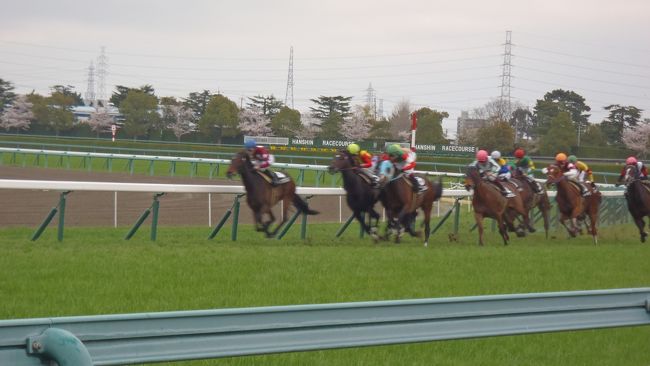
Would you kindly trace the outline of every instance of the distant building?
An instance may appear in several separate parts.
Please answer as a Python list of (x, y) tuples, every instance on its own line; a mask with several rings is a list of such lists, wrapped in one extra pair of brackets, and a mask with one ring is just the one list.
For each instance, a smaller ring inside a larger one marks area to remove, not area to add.
[[(93, 106), (72, 106), (72, 112), (75, 118), (76, 122), (84, 122), (91, 118), (90, 117), (92, 113), (95, 113), (99, 110)], [(124, 117), (120, 113), (119, 109), (113, 106), (109, 106), (107, 109), (109, 115), (113, 117), (116, 122), (119, 126), (124, 121)]]
[(488, 120), (482, 119), (475, 119), (469, 118), (469, 113), (466, 111), (461, 111), (461, 116), (457, 118), (457, 122), (456, 141), (469, 138), (472, 139), (475, 137), (479, 129), (485, 126)]

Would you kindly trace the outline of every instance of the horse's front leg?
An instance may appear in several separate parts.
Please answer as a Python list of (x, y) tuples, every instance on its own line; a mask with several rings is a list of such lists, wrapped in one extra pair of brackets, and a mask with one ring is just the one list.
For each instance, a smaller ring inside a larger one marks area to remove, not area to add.
[(641, 216), (639, 217), (634, 217), (634, 221), (639, 230), (641, 243), (644, 243), (648, 234), (644, 229), (645, 224), (644, 217), (645, 216)]
[(263, 221), (263, 217), (262, 213), (258, 210), (253, 210), (254, 219), (255, 223), (255, 228), (257, 232), (265, 231), (265, 227)]

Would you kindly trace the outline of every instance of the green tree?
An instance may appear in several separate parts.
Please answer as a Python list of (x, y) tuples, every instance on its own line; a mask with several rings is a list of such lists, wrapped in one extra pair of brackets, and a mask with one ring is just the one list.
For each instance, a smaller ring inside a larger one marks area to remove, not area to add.
[(70, 130), (73, 126), (74, 116), (71, 111), (74, 101), (74, 97), (57, 91), (53, 91), (50, 97), (44, 98), (40, 96), (28, 97), (33, 104), (32, 111), (36, 120), (37, 118), (39, 123), (48, 130), (54, 131), (57, 136), (63, 131)]
[(74, 91), (74, 86), (68, 85), (55, 85), (50, 88), (54, 94), (56, 92), (61, 94), (67, 97), (71, 97), (73, 101), (73, 106), (79, 106), (84, 105), (83, 99), (80, 93)]
[(112, 95), (109, 101), (116, 107), (120, 108), (121, 104), (126, 98), (130, 91), (139, 91), (145, 94), (155, 97), (155, 91), (153, 86), (147, 84), (142, 86), (139, 88), (132, 88), (120, 85), (116, 85), (116, 91)]
[(0, 115), (4, 109), (6, 105), (10, 104), (16, 98), (16, 94), (11, 91), (15, 89), (12, 83), (1, 78), (0, 79)]
[(204, 114), (208, 104), (213, 96), (208, 89), (201, 92), (191, 92), (188, 97), (183, 99), (183, 104), (193, 112), (194, 117), (196, 121), (200, 120), (203, 115)]
[(271, 120), (271, 127), (273, 131), (274, 136), (285, 137), (291, 137), (296, 135), (302, 128), (300, 112), (296, 110), (290, 108), (284, 105), (278, 112)]
[(566, 91), (561, 89), (557, 89), (545, 94), (543, 100), (538, 100), (534, 109), (535, 121), (537, 125), (537, 131), (538, 135), (545, 135), (548, 131), (551, 120), (555, 118), (560, 112), (564, 111), (569, 113), (570, 120), (574, 125), (573, 130), (577, 135), (578, 127), (582, 131), (587, 131), (589, 114), (585, 113), (592, 109), (586, 105), (584, 97), (572, 91)]
[(642, 110), (633, 106), (622, 106), (617, 104), (607, 106), (603, 108), (609, 112), (609, 115), (602, 123), (607, 140), (611, 144), (622, 144), (622, 137), (624, 130), (637, 126), (641, 119), (641, 114)]
[(550, 121), (549, 128), (546, 134), (541, 137), (540, 148), (540, 152), (545, 155), (554, 155), (559, 152), (563, 152), (567, 153), (571, 151), (571, 147), (576, 144), (576, 136), (569, 112), (561, 112)]
[(338, 139), (342, 138), (341, 129), (343, 119), (337, 112), (333, 112), (322, 122), (321, 126), (321, 130), (317, 136), (324, 139)]
[(507, 121), (501, 120), (494, 120), (496, 121), (489, 122), (478, 130), (476, 138), (476, 144), (482, 148), (489, 150), (487, 151), (497, 150), (506, 152), (512, 150), (514, 143), (514, 130)]
[(449, 117), (448, 112), (440, 112), (436, 110), (432, 110), (429, 108), (425, 107), (416, 111), (417, 117), (417, 126), (416, 143), (421, 144), (443, 144), (447, 142), (443, 132), (442, 123), (443, 119)]
[(602, 129), (601, 125), (595, 124), (590, 124), (583, 136), (581, 138), (581, 145), (584, 146), (602, 147), (607, 145), (607, 139)]
[(406, 101), (402, 101), (396, 105), (388, 120), (390, 125), (391, 137), (403, 141), (407, 141), (410, 134), (411, 119), (411, 115), (410, 104)]
[(120, 103), (120, 112), (125, 116), (124, 129), (126, 135), (135, 139), (139, 136), (148, 137), (151, 131), (160, 121), (160, 116), (157, 111), (158, 101), (156, 97), (141, 90), (130, 90), (127, 94), (126, 98)]
[(310, 107), (313, 116), (324, 122), (327, 120), (331, 121), (331, 117), (335, 115), (341, 119), (348, 117), (351, 109), (350, 104), (351, 97), (336, 96), (332, 97), (320, 96), (316, 99), (309, 99), (316, 104), (316, 107)]
[(377, 140), (388, 140), (392, 137), (390, 129), (390, 124), (388, 120), (383, 118), (375, 121), (371, 121), (371, 125), (370, 134), (369, 138)]
[(527, 137), (533, 137), (534, 133), (533, 115), (528, 108), (521, 107), (514, 110), (510, 119), (510, 123), (511, 127), (515, 130), (515, 141), (519, 141)]
[(239, 111), (236, 103), (221, 94), (217, 94), (212, 97), (206, 108), (205, 112), (199, 121), (199, 130), (205, 135), (216, 140), (217, 143), (221, 143), (222, 137), (232, 137), (237, 136), (240, 132), (237, 127), (238, 125), (238, 115)]
[(283, 102), (276, 99), (273, 95), (267, 96), (257, 95), (259, 96), (249, 97), (249, 101), (247, 104), (247, 108), (257, 108), (261, 111), (263, 115), (268, 117), (269, 119), (273, 119), (280, 111), (283, 106)]

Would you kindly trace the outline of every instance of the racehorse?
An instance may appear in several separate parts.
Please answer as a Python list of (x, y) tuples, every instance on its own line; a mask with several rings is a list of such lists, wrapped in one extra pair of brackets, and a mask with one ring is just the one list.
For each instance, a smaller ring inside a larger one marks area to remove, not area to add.
[[(494, 185), (487, 182), (483, 179), (477, 167), (473, 166), (468, 166), (466, 171), (465, 184), (466, 189), (473, 189), (472, 203), (474, 211), (474, 215), (479, 234), (479, 245), (484, 245), (483, 234), (484, 234), (483, 219), (486, 217), (494, 219), (497, 223), (499, 232), (503, 239), (504, 245), (508, 244), (509, 238), (507, 226), (514, 230), (514, 226), (512, 221), (517, 214), (522, 216), (524, 225), (528, 226), (528, 214), (519, 195), (511, 198), (504, 197), (499, 188)], [(519, 237), (524, 235), (522, 231), (518, 231)]]
[[(432, 208), (435, 201), (440, 199), (442, 195), (442, 182), (431, 183), (428, 179), (421, 177), (420, 179), (426, 186), (424, 192), (415, 192), (409, 179), (403, 174), (399, 174), (394, 177), (392, 175), (384, 176), (384, 179), (389, 181), (385, 185), (380, 195), (380, 199), (386, 210), (386, 214), (389, 226), (392, 230), (397, 232), (394, 242), (398, 243), (405, 229), (410, 235), (420, 237), (419, 233), (414, 231), (413, 225), (416, 213), (418, 208), (422, 210), (424, 214), (424, 218), (423, 223), (425, 231), (424, 246), (428, 246), (428, 241), (430, 234), (430, 221)], [(384, 164), (389, 164), (389, 161), (385, 161)]]
[[(379, 197), (379, 189), (371, 187), (371, 183), (365, 180), (357, 171), (359, 168), (355, 163), (352, 155), (344, 150), (340, 150), (335, 156), (328, 168), (330, 174), (341, 172), (343, 180), (343, 185), (346, 192), (346, 200), (355, 217), (362, 227), (376, 242), (379, 238), (377, 232), (377, 228), (380, 216), (375, 210), (374, 206)], [(370, 225), (366, 224), (363, 215), (367, 212), (370, 217)], [(373, 218), (375, 221), (373, 226)]]
[[(578, 220), (584, 221), (587, 216), (589, 217), (590, 225), (589, 231), (592, 236), (594, 244), (597, 244), (597, 224), (600, 204), (602, 199), (601, 193), (592, 186), (586, 187), (592, 193), (584, 198), (581, 193), (581, 189), (574, 183), (570, 182), (557, 165), (551, 164), (544, 170), (547, 175), (546, 185), (555, 184), (557, 188), (556, 200), (560, 213), (560, 222), (567, 230), (571, 237), (575, 237), (580, 231), (578, 224)], [(570, 227), (566, 223), (566, 219), (570, 219)]]
[(625, 195), (629, 211), (633, 218), (639, 230), (641, 242), (645, 242), (648, 234), (644, 229), (645, 224), (644, 220), (645, 216), (650, 216), (650, 186), (644, 184), (642, 180), (638, 179), (638, 169), (636, 165), (627, 165), (624, 171), (624, 174), (619, 184), (626, 184), (626, 193)]
[[(273, 237), (288, 219), (288, 209), (292, 203), (300, 212), (311, 215), (318, 214), (318, 211), (310, 209), (307, 203), (300, 196), (295, 193), (296, 189), (295, 183), (291, 178), (287, 176), (287, 182), (274, 186), (258, 172), (254, 168), (249, 155), (244, 149), (233, 157), (226, 175), (230, 178), (235, 174), (239, 174), (246, 190), (247, 202), (254, 215), (255, 225), (257, 231), (263, 231), (267, 237)], [(276, 220), (271, 210), (279, 201), (283, 201), (283, 220), (270, 232), (269, 227)], [(264, 214), (269, 218), (265, 220)]]
[[(535, 182), (529, 182), (528, 179), (533, 179), (525, 177), (520, 170), (516, 169), (513, 174), (513, 179), (520, 184), (518, 192), (522, 198), (526, 210), (530, 213), (534, 208), (538, 208), (541, 214), (543, 219), (546, 238), (548, 239), (549, 225), (550, 219), (549, 215), (551, 207), (549, 199), (546, 191), (540, 184), (541, 190), (538, 194), (533, 188), (531, 184), (538, 184)], [(529, 226), (529, 232), (535, 232), (532, 221)]]

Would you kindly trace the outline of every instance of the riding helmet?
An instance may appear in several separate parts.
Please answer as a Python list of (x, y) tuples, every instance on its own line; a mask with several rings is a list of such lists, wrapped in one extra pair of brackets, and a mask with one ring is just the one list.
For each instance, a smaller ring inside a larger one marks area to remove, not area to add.
[(479, 150), (476, 155), (476, 159), (480, 162), (486, 162), (488, 158), (488, 154), (487, 151), (483, 150)]
[(514, 154), (516, 158), (520, 159), (524, 157), (525, 155), (525, 151), (523, 149), (519, 148), (515, 150)]
[(360, 146), (358, 144), (354, 143), (348, 145), (347, 150), (349, 153), (354, 155), (358, 154), (360, 150)]
[(245, 148), (250, 150), (256, 148), (257, 144), (255, 140), (247, 140), (245, 143)]
[(501, 153), (497, 150), (493, 151), (492, 150), (491, 157), (496, 160), (497, 160), (501, 158)]
[(558, 153), (555, 158), (556, 161), (561, 162), (568, 160), (566, 154), (562, 153)]
[(633, 156), (631, 156), (626, 159), (626, 165), (632, 165), (637, 164), (637, 159)]
[(568, 161), (572, 163), (573, 163), (577, 162), (577, 157), (575, 155), (572, 155), (568, 156)]

